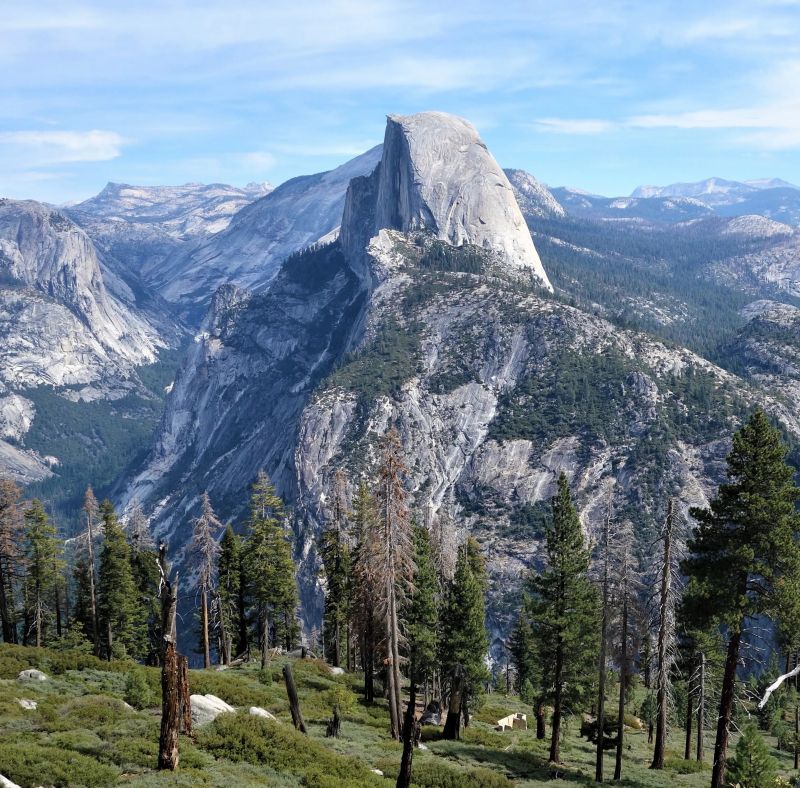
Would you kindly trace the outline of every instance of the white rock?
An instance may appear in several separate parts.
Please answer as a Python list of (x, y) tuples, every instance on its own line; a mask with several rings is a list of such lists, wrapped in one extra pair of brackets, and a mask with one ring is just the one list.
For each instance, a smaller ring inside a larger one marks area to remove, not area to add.
[(26, 710), (36, 710), (38, 705), (36, 701), (31, 700), (27, 699), (18, 699), (18, 702), (21, 707)]
[(343, 668), (335, 666), (329, 666), (330, 673), (333, 675), (343, 675), (345, 672)]
[(251, 706), (249, 709), (249, 715), (265, 718), (274, 721), (278, 721), (276, 717), (271, 713), (267, 710), (261, 707)]
[(374, 768), (370, 770), (373, 773), (379, 776), (384, 776), (384, 774), (380, 769)]
[(18, 676), (18, 680), (23, 681), (48, 681), (48, 676), (38, 669), (27, 669), (20, 672)]
[(204, 695), (194, 694), (190, 696), (192, 720), (193, 726), (200, 726), (212, 722), (219, 715), (225, 713), (235, 713), (235, 708), (219, 698), (210, 694)]
[(20, 788), (20, 786), (5, 777), (0, 773), (0, 788)]
[[(464, 119), (441, 112), (424, 112), (408, 116), (389, 115), (387, 122), (381, 163), (370, 183), (355, 180), (349, 188), (342, 221), (341, 240), (347, 255), (355, 257), (362, 251), (367, 240), (383, 229), (409, 231), (425, 229), (452, 245), (470, 244), (495, 252), (511, 269), (529, 269), (547, 289), (552, 289), (508, 179), (472, 125)], [(370, 221), (363, 211), (371, 202), (375, 207)]]

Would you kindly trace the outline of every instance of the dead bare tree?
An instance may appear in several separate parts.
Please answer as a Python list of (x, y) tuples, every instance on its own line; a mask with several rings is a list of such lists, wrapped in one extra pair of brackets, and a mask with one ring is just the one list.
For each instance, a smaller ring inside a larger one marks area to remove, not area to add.
[(403, 750), (400, 770), (396, 784), (396, 788), (410, 788), (411, 784), (413, 752), (418, 735), (419, 723), (416, 719), (415, 709), (416, 705), (416, 686), (412, 679), (409, 691), (409, 698), (403, 728)]
[(608, 634), (611, 548), (610, 543), (612, 512), (612, 502), (613, 488), (611, 488), (603, 528), (601, 542), (601, 625), (600, 648), (598, 672), (597, 729), (596, 769), (595, 779), (598, 782), (603, 782), (604, 764), (605, 699), (607, 663), (607, 640)]
[(208, 493), (204, 492), (201, 497), (201, 515), (194, 520), (191, 551), (199, 565), (198, 588), (200, 596), (201, 631), (201, 645), (204, 662), (204, 668), (208, 669), (211, 665), (209, 628), (210, 630), (210, 599), (213, 593), (214, 579), (214, 571), (219, 550), (219, 546), (215, 534), (223, 530), (223, 525), (214, 513)]
[(166, 557), (166, 545), (161, 544), (159, 555), (159, 565), (161, 576), (161, 589), (162, 659), (162, 711), (159, 744), (158, 769), (175, 771), (179, 762), (179, 748), (178, 743), (181, 720), (179, 677), (176, 628), (178, 576), (171, 580), (169, 567)]
[(100, 652), (100, 638), (97, 609), (96, 578), (97, 570), (94, 551), (95, 530), (99, 517), (99, 506), (91, 486), (86, 489), (83, 506), (83, 514), (85, 526), (84, 536), (87, 550), (91, 617), (93, 630), (92, 635), (96, 657)]
[(660, 573), (660, 588), (658, 602), (658, 621), (657, 654), (658, 670), (656, 680), (656, 727), (653, 759), (650, 768), (663, 770), (668, 729), (668, 709), (671, 702), (671, 673), (675, 655), (675, 617), (677, 582), (676, 554), (677, 518), (673, 499), (669, 498), (667, 512), (660, 538), (662, 545)]
[(288, 663), (283, 668), (283, 674), (293, 722), (295, 728), (304, 734), (308, 733), (303, 719), (299, 703), (299, 699), (291, 667)]
[(384, 621), (386, 662), (391, 735), (398, 740), (402, 737), (400, 652), (402, 637), (399, 611), (414, 574), (414, 567), (411, 522), (406, 503), (404, 481), (407, 470), (402, 455), (402, 448), (399, 434), (395, 428), (390, 428), (382, 442), (377, 493), (379, 541), (380, 553), (377, 558), (383, 580), (380, 608)]

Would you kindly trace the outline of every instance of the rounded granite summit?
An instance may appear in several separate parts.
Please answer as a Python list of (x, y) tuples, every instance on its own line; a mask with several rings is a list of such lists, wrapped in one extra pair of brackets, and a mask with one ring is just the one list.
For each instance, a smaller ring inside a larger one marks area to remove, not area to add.
[(506, 175), (491, 154), (473, 125), (460, 117), (436, 111), (404, 116), (388, 115), (377, 192), (376, 225), (405, 231), (427, 229), (440, 239), (454, 245), (471, 244), (496, 252), (512, 267), (530, 269), (546, 288), (552, 289)]

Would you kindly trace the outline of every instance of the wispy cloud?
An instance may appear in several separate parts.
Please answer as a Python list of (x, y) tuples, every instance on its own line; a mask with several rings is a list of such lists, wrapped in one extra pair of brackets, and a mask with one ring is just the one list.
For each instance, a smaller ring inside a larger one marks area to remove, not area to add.
[(74, 162), (90, 162), (111, 160), (121, 155), (125, 139), (116, 132), (100, 130), (80, 131), (57, 131), (23, 130), (0, 133), (0, 146), (14, 149), (26, 156), (28, 164), (45, 165)]
[(554, 118), (543, 118), (535, 121), (535, 127), (540, 131), (571, 135), (594, 135), (606, 133), (614, 129), (617, 125), (610, 121), (598, 119), (576, 119)]

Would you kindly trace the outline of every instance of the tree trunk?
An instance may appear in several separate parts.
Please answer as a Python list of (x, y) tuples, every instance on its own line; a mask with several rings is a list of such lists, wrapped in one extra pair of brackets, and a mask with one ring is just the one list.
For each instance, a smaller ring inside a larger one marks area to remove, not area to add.
[(549, 761), (557, 764), (560, 760), (560, 738), (562, 711), (563, 693), (563, 682), (562, 678), (563, 670), (563, 646), (559, 635), (556, 651), (556, 661), (554, 675), (554, 708), (552, 722), (551, 739), (551, 743), (549, 755)]
[(629, 670), (627, 649), (628, 633), (628, 600), (627, 567), (626, 563), (623, 593), (622, 628), (621, 641), (620, 683), (618, 710), (618, 728), (616, 748), (614, 780), (621, 780), (624, 730), (625, 698), (625, 693), (628, 680), (628, 670)]
[(244, 654), (246, 651), (249, 655), (248, 634), (247, 609), (247, 601), (245, 591), (247, 587), (247, 577), (243, 568), (240, 572), (240, 577), (239, 590), (237, 595), (238, 621), (239, 630), (238, 634), (237, 655)]
[(207, 589), (204, 586), (201, 590), (201, 633), (204, 664), (204, 668), (207, 669), (211, 667), (209, 632), (209, 618), (208, 595)]
[(396, 630), (394, 624), (394, 609), (393, 605), (394, 593), (394, 586), (391, 577), (387, 575), (386, 584), (387, 603), (386, 616), (386, 647), (387, 657), (385, 662), (386, 676), (386, 686), (390, 718), (390, 731), (392, 738), (399, 740), (402, 734), (402, 727), (400, 719), (399, 688), (395, 685), (397, 674), (395, 670), (394, 659)]
[(692, 695), (691, 688), (687, 686), (687, 709), (685, 729), (685, 737), (684, 760), (689, 760), (691, 756), (692, 732), (693, 717), (692, 700)]
[(403, 726), (403, 750), (400, 770), (396, 784), (397, 788), (410, 788), (411, 782), (413, 753), (417, 729), (419, 724), (416, 720), (415, 710), (416, 702), (416, 686), (412, 680), (409, 691), (409, 699)]
[(178, 740), (181, 719), (178, 659), (176, 648), (176, 618), (178, 577), (172, 583), (169, 579), (169, 570), (166, 560), (164, 547), (162, 546), (159, 559), (162, 576), (161, 605), (162, 641), (162, 711), (159, 744), (158, 769), (176, 770), (179, 760)]
[(668, 505), (668, 512), (664, 532), (664, 545), (660, 597), (660, 614), (658, 644), (657, 709), (655, 742), (653, 758), (650, 769), (664, 769), (667, 727), (668, 657), (667, 652), (669, 603), (671, 580), (671, 546), (673, 518), (673, 502), (671, 498)]
[(192, 736), (192, 722), (191, 705), (188, 678), (188, 660), (186, 656), (181, 655), (177, 655), (178, 681), (178, 692), (179, 706), (181, 718), (181, 732)]
[(452, 680), (448, 707), (448, 711), (442, 735), (442, 739), (454, 740), (460, 738), (461, 709), (465, 680), (464, 671), (461, 665), (457, 665), (454, 670)]
[(539, 700), (535, 709), (536, 727), (536, 737), (538, 740), (542, 740), (546, 737), (544, 704), (543, 701)]
[(35, 644), (37, 648), (41, 647), (43, 635), (42, 612), (43, 607), (37, 580), (37, 583), (35, 617), (36, 639)]
[(55, 588), (55, 606), (56, 628), (56, 633), (59, 638), (62, 636), (62, 599), (60, 586), (57, 581)]
[(598, 734), (596, 754), (596, 767), (595, 782), (604, 782), (604, 754), (606, 661), (606, 649), (608, 618), (609, 557), (609, 538), (610, 534), (611, 504), (609, 500), (609, 511), (605, 520), (603, 539), (604, 562), (603, 571), (600, 647), (598, 674), (598, 687), (597, 716)]
[(259, 631), (260, 635), (259, 639), (261, 654), (261, 670), (267, 669), (268, 661), (269, 635), (269, 619), (265, 610), (261, 612), (259, 624)]
[(2, 637), (4, 643), (17, 643), (16, 628), (10, 614), (12, 606), (10, 602), (11, 592), (11, 586), (8, 579), (10, 573), (8, 567), (4, 565), (2, 559), (0, 559), (0, 623), (2, 626)]
[(292, 673), (291, 666), (287, 663), (283, 668), (283, 674), (287, 691), (293, 723), (295, 728), (306, 734), (307, 732), (300, 708), (296, 687)]
[(701, 763), (704, 758), (704, 729), (705, 721), (704, 717), (705, 697), (705, 654), (701, 652), (700, 655), (699, 682), (698, 693), (699, 691), (697, 718), (697, 729), (696, 760)]
[(725, 778), (727, 754), (729, 739), (729, 728), (732, 714), (737, 666), (741, 637), (740, 628), (737, 627), (730, 636), (728, 646), (721, 693), (715, 744), (711, 788), (723, 788)]
[(100, 641), (99, 622), (97, 610), (97, 604), (95, 578), (95, 571), (96, 571), (94, 554), (93, 519), (91, 515), (88, 515), (87, 526), (89, 569), (90, 602), (92, 626), (93, 630), (91, 634), (95, 656), (100, 657)]
[(218, 618), (220, 649), (220, 656), (222, 663), (226, 666), (230, 664), (231, 658), (231, 634), (228, 630), (228, 625), (223, 609), (222, 599), (218, 590), (216, 596)]

